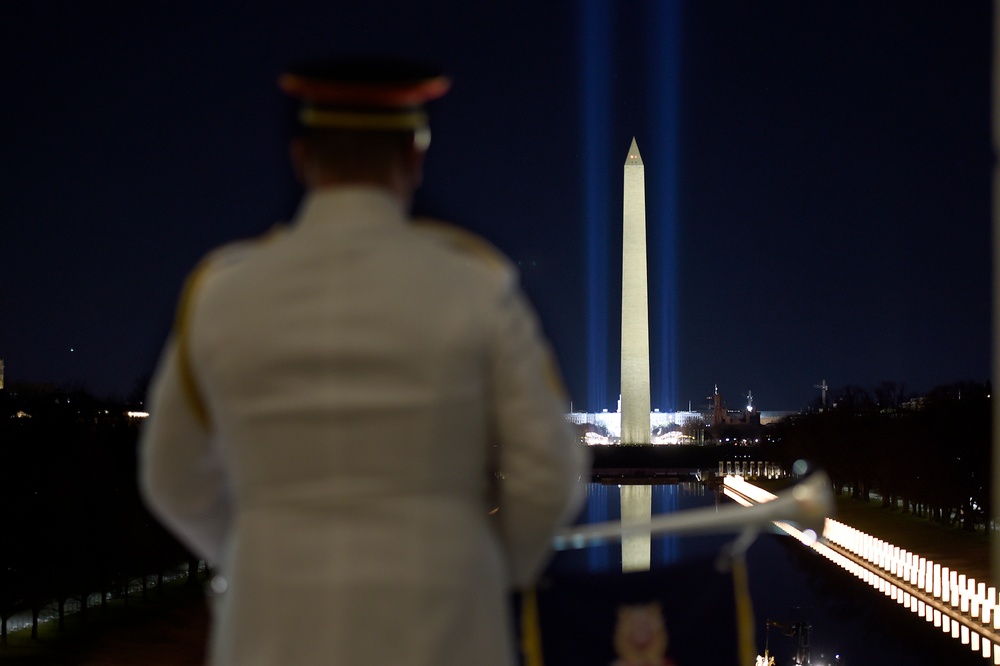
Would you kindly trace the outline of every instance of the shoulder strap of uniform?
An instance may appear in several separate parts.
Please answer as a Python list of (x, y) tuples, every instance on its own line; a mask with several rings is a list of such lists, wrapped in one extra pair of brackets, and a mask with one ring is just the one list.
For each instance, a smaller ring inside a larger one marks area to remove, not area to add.
[(242, 259), (244, 249), (259, 242), (270, 240), (285, 228), (277, 224), (272, 230), (255, 240), (237, 242), (215, 250), (202, 259), (185, 281), (176, 311), (174, 329), (178, 370), (182, 389), (192, 412), (198, 421), (206, 430), (210, 429), (211, 423), (206, 402), (196, 380), (191, 353), (191, 312), (196, 294), (206, 275), (210, 272), (210, 268), (220, 263), (235, 263)]
[(198, 421), (206, 430), (210, 429), (210, 420), (206, 404), (194, 374), (190, 348), (190, 329), (191, 309), (195, 293), (207, 272), (210, 262), (207, 258), (202, 260), (185, 281), (178, 304), (174, 326), (176, 345), (176, 355), (181, 386), (189, 407)]

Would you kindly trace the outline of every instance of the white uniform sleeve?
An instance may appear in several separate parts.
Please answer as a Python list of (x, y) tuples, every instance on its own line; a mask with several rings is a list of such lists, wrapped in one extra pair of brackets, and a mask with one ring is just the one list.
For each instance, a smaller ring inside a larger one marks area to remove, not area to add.
[(209, 431), (196, 415), (181, 383), (176, 343), (169, 342), (150, 389), (149, 417), (144, 425), (140, 438), (139, 459), (140, 488), (146, 503), (155, 516), (195, 554), (211, 563), (218, 563), (231, 519), (231, 506), (221, 462)]
[(513, 585), (520, 587), (531, 584), (551, 555), (551, 540), (556, 529), (575, 516), (585, 495), (584, 477), (589, 471), (589, 456), (584, 446), (575, 439), (565, 416), (567, 406), (560, 378), (546, 341), (542, 338), (534, 313), (518, 289), (510, 292), (502, 305), (495, 336), (491, 371), (494, 423), (499, 451), (499, 517), (501, 539), (505, 548)]

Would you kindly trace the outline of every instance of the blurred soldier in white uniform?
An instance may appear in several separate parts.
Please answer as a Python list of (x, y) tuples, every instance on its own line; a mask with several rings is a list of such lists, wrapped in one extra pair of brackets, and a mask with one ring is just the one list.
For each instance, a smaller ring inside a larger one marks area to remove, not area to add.
[(567, 407), (549, 349), (510, 265), (484, 242), (455, 228), (411, 221), (407, 211), (419, 179), (428, 133), (423, 104), (447, 91), (449, 81), (436, 70), (411, 62), (330, 60), (294, 68), (282, 77), (281, 88), (301, 102), (300, 131), (292, 143), (293, 164), (309, 191), (290, 227), (257, 241), (229, 246), (208, 257), (190, 278), (151, 390), (150, 415), (141, 440), (141, 486), (150, 508), (195, 554), (217, 565), (228, 585), (215, 604), (209, 659), (216, 666), (324, 664), (507, 666), (516, 663), (507, 592), (531, 583), (548, 558), (551, 534), (579, 508), (588, 458), (564, 418)]

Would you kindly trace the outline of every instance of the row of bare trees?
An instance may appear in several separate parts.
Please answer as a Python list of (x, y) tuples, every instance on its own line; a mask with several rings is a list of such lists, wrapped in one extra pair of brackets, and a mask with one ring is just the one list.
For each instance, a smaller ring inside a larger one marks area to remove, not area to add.
[(922, 398), (907, 398), (901, 385), (885, 382), (871, 391), (852, 385), (833, 392), (828, 404), (783, 422), (776, 430), (776, 450), (785, 462), (805, 458), (828, 471), (838, 492), (846, 491), (856, 498), (868, 501), (875, 492), (882, 498), (883, 506), (971, 530), (990, 524), (991, 424), (991, 385), (969, 382), (938, 387)]

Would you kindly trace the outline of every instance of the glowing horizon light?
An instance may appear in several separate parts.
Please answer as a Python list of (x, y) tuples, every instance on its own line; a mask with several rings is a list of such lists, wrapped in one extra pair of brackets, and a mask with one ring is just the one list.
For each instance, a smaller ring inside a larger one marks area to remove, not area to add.
[(693, 437), (685, 435), (679, 431), (670, 431), (664, 434), (651, 438), (651, 444), (656, 445), (679, 445), (685, 442), (695, 441)]

